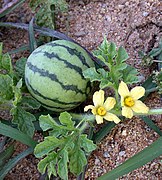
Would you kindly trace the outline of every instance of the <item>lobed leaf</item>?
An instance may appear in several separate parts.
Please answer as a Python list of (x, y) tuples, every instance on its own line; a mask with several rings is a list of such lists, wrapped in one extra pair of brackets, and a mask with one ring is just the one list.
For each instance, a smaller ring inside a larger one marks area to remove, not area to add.
[(13, 88), (12, 90), (13, 84), (13, 80), (9, 75), (5, 74), (0, 74), (0, 85), (1, 83), (0, 90), (0, 103), (2, 103), (7, 100), (11, 100), (13, 97)]
[(68, 112), (65, 112), (61, 113), (59, 117), (59, 122), (60, 120), (61, 124), (68, 126), (66, 127), (70, 127), (74, 128), (74, 126), (75, 122), (73, 120), (72, 122), (72, 117)]
[[(79, 128), (74, 127), (74, 123), (71, 116), (68, 112), (65, 112), (60, 114), (59, 119), (60, 123), (64, 124), (62, 125), (58, 124), (50, 115), (43, 116), (42, 114), (39, 119), (41, 128), (42, 126), (43, 131), (45, 131), (49, 130), (49, 136), (45, 137), (44, 141), (38, 144), (35, 148), (34, 155), (39, 158), (41, 157), (45, 157), (40, 162), (38, 166), (41, 173), (44, 173), (47, 168), (47, 172), (49, 177), (53, 174), (54, 175), (58, 174), (61, 179), (63, 179), (67, 180), (68, 178), (68, 169), (69, 167), (71, 172), (77, 175), (81, 173), (83, 169), (87, 162), (86, 157), (86, 153), (89, 153), (95, 149), (96, 147), (91, 140), (88, 139), (86, 135), (81, 134), (81, 132)], [(51, 156), (52, 152), (55, 152), (53, 157)]]
[(123, 68), (123, 73), (122, 71), (123, 75), (122, 77), (123, 81), (127, 84), (131, 84), (139, 82), (138, 81), (138, 76), (137, 78), (138, 71), (136, 70), (137, 69), (129, 65), (127, 65), (127, 66), (124, 70)]
[(70, 170), (73, 174), (78, 175), (82, 172), (83, 168), (87, 163), (87, 161), (84, 151), (80, 149), (80, 147), (76, 144), (75, 143), (75, 148), (73, 149), (72, 154), (70, 157), (70, 161), (69, 166), (70, 164)]
[(118, 52), (117, 50), (117, 55), (116, 60), (117, 64), (119, 64), (126, 61), (128, 58), (129, 57), (126, 51), (123, 47), (119, 47)]
[(90, 79), (91, 82), (96, 81), (100, 81), (102, 77), (99, 73), (97, 73), (96, 69), (94, 67), (90, 67), (92, 68), (89, 68), (83, 71), (83, 73), (84, 77)]
[(68, 168), (67, 164), (69, 161), (68, 155), (68, 151), (64, 148), (65, 149), (61, 150), (61, 153), (59, 153), (60, 158), (61, 157), (59, 161), (58, 162), (58, 173), (59, 177), (65, 180), (68, 180)]
[(13, 116), (12, 122), (18, 125), (19, 130), (28, 135), (31, 137), (34, 135), (34, 130), (35, 130), (34, 126), (33, 121), (37, 121), (36, 120), (34, 115), (30, 113), (25, 111), (22, 107), (18, 106), (18, 107), (12, 109), (11, 112)]
[(41, 105), (37, 100), (30, 96), (23, 96), (21, 100), (21, 105), (25, 105), (31, 108), (32, 109), (39, 109)]
[(19, 77), (23, 79), (24, 79), (25, 71), (25, 66), (27, 59), (23, 57), (21, 58), (20, 59), (16, 61), (15, 69), (18, 74)]
[(20, 79), (15, 87), (14, 85), (13, 88), (14, 96), (13, 105), (16, 107), (21, 101), (22, 95), (21, 91), (22, 83), (22, 79)]
[(59, 140), (59, 139), (53, 136), (47, 136), (49, 137), (45, 137), (44, 141), (38, 144), (35, 148), (34, 153), (37, 158), (43, 157), (44, 156), (48, 154), (48, 153), (56, 148), (61, 146), (61, 144), (62, 146), (64, 142), (63, 140)]
[(93, 142), (93, 141), (87, 138), (87, 135), (83, 134), (80, 136), (80, 145), (85, 151), (89, 153), (96, 149), (97, 147)]
[[(56, 167), (57, 161), (57, 156), (56, 152), (52, 151), (54, 152), (49, 153), (48, 156), (47, 156), (38, 163), (38, 169), (41, 174), (44, 174), (46, 171), (47, 168), (48, 170), (49, 178), (51, 175), (52, 174), (56, 176), (57, 175), (55, 165)], [(50, 167), (50, 171), (49, 169)]]
[(115, 58), (116, 54), (117, 54), (116, 47), (115, 43), (111, 42), (109, 47), (108, 50), (109, 54), (108, 55), (111, 60), (114, 58)]
[(9, 74), (11, 77), (13, 74), (13, 67), (11, 61), (10, 55), (7, 53), (2, 56), (1, 67), (2, 69), (6, 70), (7, 74)]

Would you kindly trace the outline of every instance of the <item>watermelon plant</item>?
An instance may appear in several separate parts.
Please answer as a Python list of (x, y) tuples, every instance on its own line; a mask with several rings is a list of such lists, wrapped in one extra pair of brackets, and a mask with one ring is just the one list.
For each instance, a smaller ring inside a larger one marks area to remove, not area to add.
[[(11, 168), (15, 166), (19, 160), (32, 153), (40, 160), (38, 164), (38, 169), (40, 173), (51, 178), (58, 175), (61, 179), (67, 180), (69, 172), (75, 175), (79, 179), (84, 179), (88, 157), (105, 135), (107, 135), (117, 123), (121, 123), (126, 118), (131, 118), (136, 115), (140, 117), (146, 124), (160, 135), (160, 138), (143, 150), (113, 170), (98, 178), (99, 179), (115, 179), (139, 167), (161, 155), (162, 143), (162, 133), (159, 127), (150, 119), (146, 116), (154, 114), (162, 114), (162, 108), (154, 109), (150, 109), (145, 105), (143, 101), (153, 90), (156, 91), (159, 89), (160, 74), (158, 78), (158, 83), (152, 82), (153, 78), (151, 77), (141, 86), (137, 86), (131, 89), (129, 86), (138, 82), (138, 73), (136, 69), (126, 63), (128, 56), (126, 50), (122, 47), (117, 48), (115, 43), (109, 42), (105, 38), (101, 45), (92, 54), (72, 39), (63, 34), (53, 30), (36, 26), (31, 21), (29, 25), (25, 24), (4, 23), (0, 23), (0, 26), (9, 26), (17, 27), (29, 30), (29, 39), (30, 45), (26, 45), (16, 51), (20, 51), (28, 49), (31, 53), (28, 58), (21, 57), (13, 66), (9, 53), (2, 54), (2, 42), (0, 46), (0, 108), (10, 111), (11, 119), (7, 120), (2, 118), (0, 120), (0, 133), (2, 136), (0, 159), (0, 179), (4, 178)], [(98, 82), (99, 85), (93, 95), (93, 104), (84, 106), (84, 110), (75, 108), (85, 101), (90, 91), (93, 82)], [(34, 35), (34, 31), (47, 36), (58, 38), (59, 40), (53, 41), (38, 47), (38, 41)], [(30, 146), (23, 152), (12, 158), (15, 140)], [(44, 138), (41, 142), (34, 141), (33, 136), (36, 131), (42, 134)], [(105, 125), (97, 132), (94, 132), (94, 125), (103, 123), (106, 119)], [(105, 97), (105, 88), (111, 89), (112, 93), (111, 97)]]
[(56, 29), (56, 21), (55, 23), (56, 16), (59, 12), (66, 13), (67, 13), (68, 9), (68, 2), (67, 4), (66, 0), (45, 0), (47, 1), (41, 0), (30, 0), (30, 2), (29, 4), (33, 11), (36, 15), (35, 16), (37, 25), (47, 27), (54, 29)]

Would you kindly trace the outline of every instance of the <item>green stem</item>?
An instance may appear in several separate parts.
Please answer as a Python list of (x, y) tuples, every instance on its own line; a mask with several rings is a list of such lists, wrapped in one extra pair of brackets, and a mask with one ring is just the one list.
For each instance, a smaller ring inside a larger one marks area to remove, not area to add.
[(80, 132), (82, 132), (89, 127), (89, 123), (88, 122), (84, 122), (82, 126), (80, 128)]
[(156, 115), (154, 114), (158, 115), (156, 114), (162, 114), (162, 108), (158, 109), (150, 109), (147, 115)]
[[(158, 108), (160, 109), (150, 109), (149, 112), (144, 114), (145, 113), (134, 113), (134, 116), (142, 116), (155, 115), (162, 114), (162, 108)], [(120, 112), (118, 111), (111, 111), (112, 113), (118, 116), (119, 116), (123, 115), (121, 113), (121, 110)]]
[[(78, 118), (82, 120), (82, 119), (86, 120), (85, 119), (92, 122), (95, 121), (95, 118), (93, 114), (88, 114), (84, 113), (86, 114), (80, 114), (82, 115), (73, 113), (71, 114), (74, 119), (76, 118), (77, 120)], [(141, 116), (155, 115), (162, 114), (162, 108), (158, 108), (160, 109), (150, 109), (148, 113), (147, 114), (141, 113), (134, 113), (134, 115)], [(113, 111), (113, 110), (110, 112), (116, 115), (119, 116), (123, 115), (121, 113), (121, 111)]]
[(81, 113), (83, 114), (70, 113), (73, 119), (75, 119), (79, 121), (83, 119), (85, 120), (85, 119), (89, 121), (92, 121), (93, 123), (94, 119), (95, 119), (93, 114)]

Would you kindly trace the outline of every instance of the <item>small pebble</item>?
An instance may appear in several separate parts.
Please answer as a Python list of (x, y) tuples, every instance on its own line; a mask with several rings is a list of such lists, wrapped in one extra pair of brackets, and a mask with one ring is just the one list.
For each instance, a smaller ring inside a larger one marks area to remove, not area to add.
[(125, 151), (120, 151), (119, 154), (119, 156), (121, 156), (125, 155)]
[(110, 156), (110, 155), (107, 151), (106, 152), (105, 151), (103, 155), (105, 158), (109, 158)]
[(145, 17), (148, 16), (149, 13), (147, 12), (143, 12), (143, 14), (141, 14)]
[(100, 163), (100, 161), (97, 157), (95, 160), (95, 165), (101, 164)]
[(126, 136), (127, 135), (126, 130), (123, 130), (122, 132), (122, 136)]

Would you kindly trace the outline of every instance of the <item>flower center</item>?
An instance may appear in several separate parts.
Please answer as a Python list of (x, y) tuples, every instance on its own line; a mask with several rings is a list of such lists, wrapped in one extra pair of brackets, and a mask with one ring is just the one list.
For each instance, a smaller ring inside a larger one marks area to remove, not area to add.
[(129, 97), (125, 97), (124, 100), (124, 105), (128, 107), (132, 107), (135, 103), (132, 97), (128, 96)]
[(97, 108), (97, 114), (101, 116), (104, 116), (106, 113), (106, 111), (104, 107), (101, 106)]

